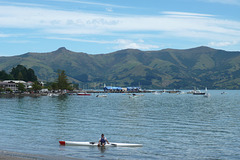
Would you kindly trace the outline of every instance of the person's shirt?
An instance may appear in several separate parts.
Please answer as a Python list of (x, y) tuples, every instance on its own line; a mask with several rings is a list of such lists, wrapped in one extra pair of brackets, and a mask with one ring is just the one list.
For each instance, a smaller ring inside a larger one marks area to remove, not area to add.
[[(107, 141), (106, 137), (104, 137), (104, 140)], [(102, 137), (98, 140), (101, 141)]]

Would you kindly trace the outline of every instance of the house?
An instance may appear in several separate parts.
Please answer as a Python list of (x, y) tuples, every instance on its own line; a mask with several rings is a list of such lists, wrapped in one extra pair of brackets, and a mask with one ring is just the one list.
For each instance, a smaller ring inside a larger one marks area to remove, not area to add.
[(17, 91), (18, 90), (17, 85), (16, 83), (12, 82), (0, 82), (0, 88), (3, 88), (5, 90), (8, 88), (12, 90), (13, 91)]
[(27, 83), (25, 81), (19, 80), (4, 80), (2, 83), (8, 84), (8, 87), (5, 88), (9, 88), (13, 91), (17, 91), (18, 89), (18, 84), (21, 83), (25, 86), (26, 89), (27, 87)]

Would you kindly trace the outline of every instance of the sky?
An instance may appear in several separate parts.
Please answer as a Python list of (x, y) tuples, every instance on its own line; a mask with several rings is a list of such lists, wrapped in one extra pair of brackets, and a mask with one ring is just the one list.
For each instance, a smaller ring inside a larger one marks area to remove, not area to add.
[(0, 0), (0, 56), (9, 56), (20, 55), (29, 52), (36, 52), (41, 53), (54, 51), (61, 47), (65, 47), (71, 51), (88, 53), (89, 54), (103, 54), (112, 52), (123, 49), (138, 49), (146, 51), (170, 48), (175, 49), (185, 49), (203, 46), (230, 51), (240, 51), (240, 0)]

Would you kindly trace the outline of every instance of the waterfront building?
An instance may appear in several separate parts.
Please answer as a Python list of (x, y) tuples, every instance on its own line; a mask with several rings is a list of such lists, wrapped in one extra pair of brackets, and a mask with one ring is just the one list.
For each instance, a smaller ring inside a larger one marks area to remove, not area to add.
[(5, 90), (8, 88), (12, 90), (13, 91), (17, 91), (18, 90), (17, 85), (16, 83), (12, 82), (0, 82), (0, 88), (4, 89)]
[(125, 91), (130, 92), (140, 92), (141, 90), (141, 88), (139, 87), (129, 87), (125, 88), (119, 87), (106, 86), (103, 88), (105, 92), (127, 92)]
[(27, 87), (27, 83), (25, 81), (19, 80), (5, 80), (2, 82), (2, 86), (5, 86), (1, 88), (7, 89), (6, 88), (12, 89), (10, 90), (14, 91), (18, 91), (18, 84), (21, 83), (25, 86), (26, 89)]

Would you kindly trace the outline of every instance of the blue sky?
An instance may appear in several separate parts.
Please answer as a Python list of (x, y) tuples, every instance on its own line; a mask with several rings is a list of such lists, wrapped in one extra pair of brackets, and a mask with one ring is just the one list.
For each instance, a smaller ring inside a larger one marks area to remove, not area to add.
[(240, 0), (140, 0), (0, 0), (0, 56), (10, 56), (23, 54), (29, 52), (48, 52), (53, 51), (61, 47), (65, 47), (70, 50), (78, 52), (84, 52), (90, 54), (110, 53), (120, 49), (133, 48), (143, 50), (159, 50), (167, 48), (180, 49), (184, 49), (202, 46), (208, 46), (213, 48), (231, 51), (240, 51)]

